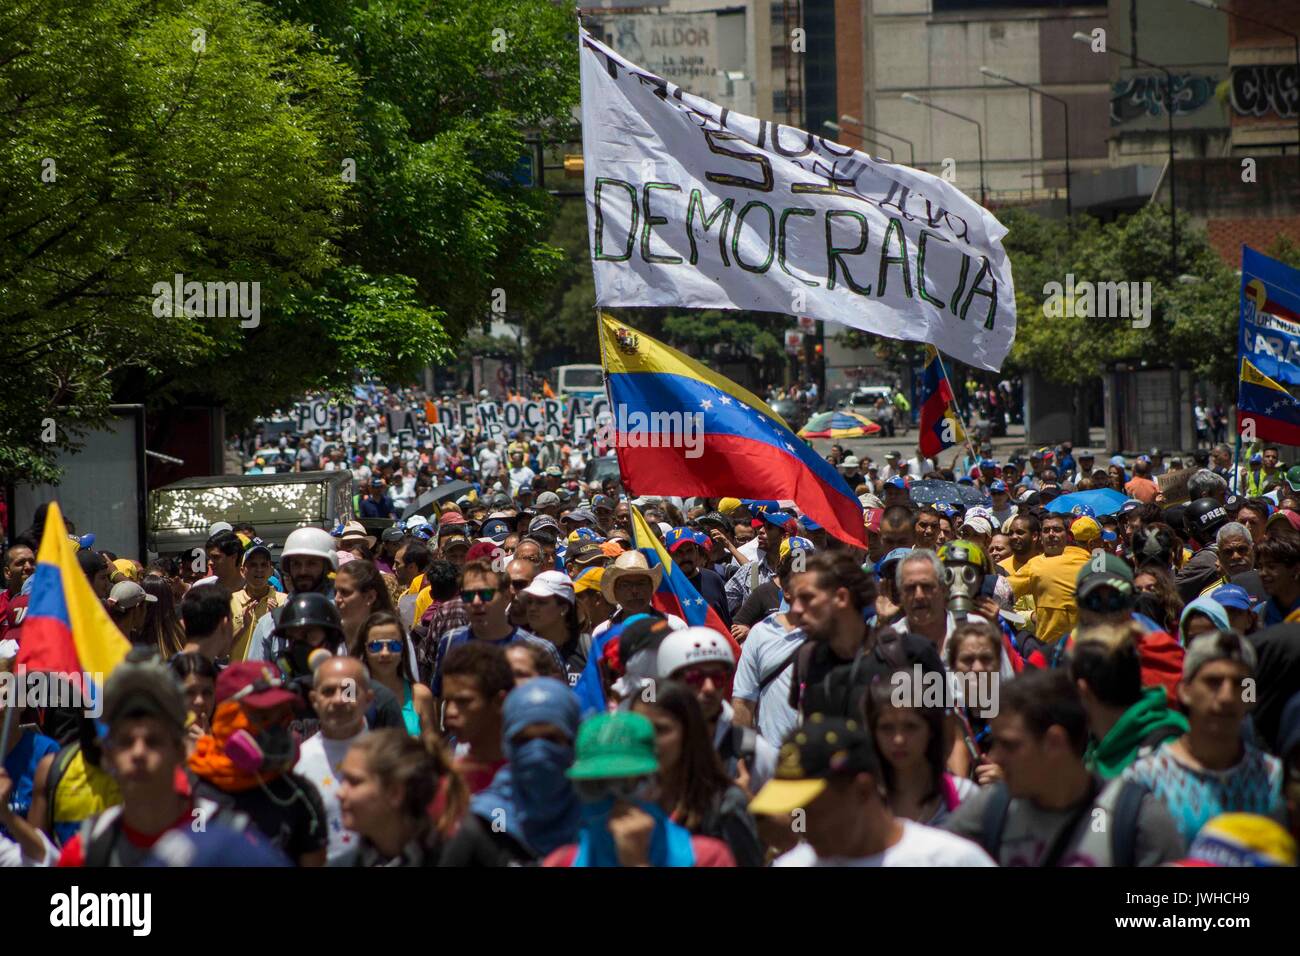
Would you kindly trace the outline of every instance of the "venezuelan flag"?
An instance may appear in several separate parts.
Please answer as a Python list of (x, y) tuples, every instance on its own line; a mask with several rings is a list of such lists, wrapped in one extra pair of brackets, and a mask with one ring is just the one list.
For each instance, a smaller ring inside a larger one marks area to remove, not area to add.
[[(105, 679), (130, 651), (130, 644), (114, 624), (92, 589), (76, 559), (76, 545), (70, 540), (57, 503), (51, 503), (47, 514), (15, 669), (20, 671), (27, 669), (63, 673), (80, 683), (80, 674), (94, 675), (97, 680)], [(82, 686), (83, 693), (97, 693), (103, 689)]]
[(1300, 402), (1283, 386), (1265, 375), (1244, 357), (1240, 368), (1238, 400), (1238, 428), (1242, 433), (1251, 428), (1255, 439), (1300, 447)]
[(652, 606), (661, 613), (677, 615), (690, 626), (703, 626), (716, 630), (726, 638), (739, 661), (740, 648), (714, 609), (704, 599), (673, 561), (636, 506), (631, 506), (634, 544), (645, 556), (650, 567), (661, 566), (664, 570), (659, 586), (652, 600)]
[[(602, 353), (615, 431), (617, 455), (624, 486), (633, 494), (789, 499), (833, 536), (860, 547), (866, 547), (861, 504), (835, 469), (792, 431), (781, 418), (756, 396), (692, 359), (602, 313), (600, 321)], [(702, 433), (692, 433), (695, 423), (702, 423)]]
[(926, 345), (926, 361), (920, 383), (919, 393), (921, 401), (919, 429), (920, 433), (919, 443), (922, 454), (927, 457), (933, 457), (943, 450), (966, 440), (966, 435), (955, 409), (955, 398), (938, 350), (932, 345)]

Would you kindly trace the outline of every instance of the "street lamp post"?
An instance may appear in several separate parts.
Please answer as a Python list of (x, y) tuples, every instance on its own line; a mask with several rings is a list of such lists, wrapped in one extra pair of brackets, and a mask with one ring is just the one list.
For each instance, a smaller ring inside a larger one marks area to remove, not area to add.
[[(1291, 38), (1294, 47), (1297, 72), (1296, 82), (1300, 86), (1300, 36), (1275, 24), (1243, 15), (1231, 9), (1219, 6), (1216, 0), (1188, 0), (1188, 2), (1200, 7), (1218, 12), (1230, 17), (1265, 27)], [(1300, 141), (1300, 104), (1297, 104), (1297, 136)], [(1300, 167), (1300, 150), (1297, 150), (1297, 163)]]
[[(1173, 74), (1167, 67), (1144, 59), (1108, 44), (1104, 52), (1129, 58), (1133, 61), (1165, 73), (1166, 83), (1166, 104), (1168, 116), (1168, 138), (1171, 229), (1171, 242), (1169, 272), (1169, 278), (1171, 282), (1178, 276), (1177, 257), (1178, 235), (1176, 220), (1176, 184), (1175, 165)], [(1094, 40), (1090, 35), (1080, 32), (1075, 32), (1072, 39), (1090, 46)]]
[(976, 125), (979, 161), (980, 179), (980, 197), (981, 205), (986, 205), (986, 188), (983, 143), (983, 131), (982, 124), (977, 120), (922, 99), (909, 92), (901, 94), (901, 99), (937, 111), (953, 116)]
[(897, 140), (909, 146), (909, 165), (915, 169), (916, 164), (914, 142), (890, 132), (865, 124), (848, 114), (844, 114), (839, 117), (840, 123), (852, 126), (856, 126)]
[(1015, 86), (1024, 88), (1045, 98), (1060, 104), (1064, 110), (1065, 122), (1065, 163), (1067, 214), (1067, 225), (1072, 236), (1072, 194), (1070, 156), (1070, 131), (1069, 110), (1067, 101), (1061, 98), (1048, 93), (1039, 87), (1031, 84), (1016, 80), (982, 65), (979, 69), (980, 73), (993, 79), (1000, 80)]
[(889, 151), (889, 163), (895, 163), (895, 154), (893, 149), (890, 145), (849, 130), (843, 130), (841, 126), (837, 123), (828, 120), (823, 122), (823, 127), (836, 133), (847, 132), (857, 137), (863, 144), (870, 143)]

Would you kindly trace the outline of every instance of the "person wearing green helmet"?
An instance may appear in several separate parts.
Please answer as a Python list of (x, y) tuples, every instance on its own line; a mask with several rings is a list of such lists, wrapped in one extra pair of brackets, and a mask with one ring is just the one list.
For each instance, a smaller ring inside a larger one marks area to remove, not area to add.
[(582, 818), (577, 842), (560, 847), (546, 857), (544, 867), (735, 867), (735, 859), (726, 844), (715, 838), (691, 835), (686, 829), (672, 822), (656, 802), (659, 767), (654, 726), (644, 715), (628, 712), (594, 715), (579, 727), (575, 743), (576, 759), (567, 773), (582, 802)]

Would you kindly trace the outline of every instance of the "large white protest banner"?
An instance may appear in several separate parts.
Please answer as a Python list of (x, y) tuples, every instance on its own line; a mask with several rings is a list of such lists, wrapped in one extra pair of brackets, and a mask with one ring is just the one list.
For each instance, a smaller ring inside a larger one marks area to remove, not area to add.
[(582, 30), (580, 48), (585, 185), (597, 307), (664, 307), (747, 309), (811, 316), (897, 339), (932, 343), (945, 353), (974, 366), (998, 371), (1015, 337), (1015, 307), (1011, 268), (1001, 241), (1007, 230), (996, 218), (944, 179), (874, 158), (812, 134), (732, 112), (641, 69)]

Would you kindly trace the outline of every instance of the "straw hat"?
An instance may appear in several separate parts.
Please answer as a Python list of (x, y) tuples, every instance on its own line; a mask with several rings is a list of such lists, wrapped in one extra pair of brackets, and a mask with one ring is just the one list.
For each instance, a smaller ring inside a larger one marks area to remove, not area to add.
[(601, 583), (602, 594), (609, 603), (615, 605), (619, 603), (614, 595), (614, 586), (620, 579), (633, 576), (647, 577), (651, 579), (653, 588), (657, 590), (662, 579), (663, 569), (659, 565), (651, 569), (644, 554), (637, 550), (629, 550), (619, 555), (611, 566), (605, 570)]

